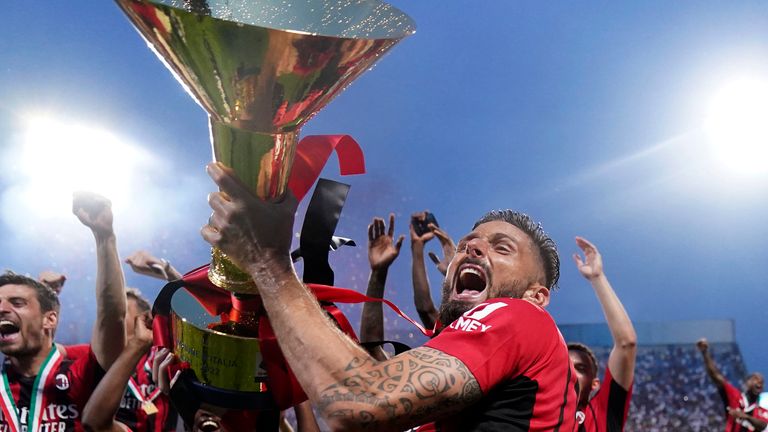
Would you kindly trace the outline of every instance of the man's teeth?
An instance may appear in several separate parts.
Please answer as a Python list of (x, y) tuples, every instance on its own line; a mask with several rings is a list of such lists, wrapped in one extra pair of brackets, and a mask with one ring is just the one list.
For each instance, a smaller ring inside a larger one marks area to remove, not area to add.
[(472, 274), (484, 279), (484, 278), (481, 272), (480, 273), (477, 269), (471, 268), (463, 268), (460, 272), (460, 276), (464, 276), (466, 274)]
[(459, 295), (460, 294), (466, 291), (473, 291), (478, 293), (484, 291), (487, 283), (485, 273), (480, 269), (474, 266), (466, 266), (459, 269), (456, 291)]
[(7, 320), (0, 320), (0, 335), (6, 335), (18, 332), (18, 328), (17, 324), (11, 321)]

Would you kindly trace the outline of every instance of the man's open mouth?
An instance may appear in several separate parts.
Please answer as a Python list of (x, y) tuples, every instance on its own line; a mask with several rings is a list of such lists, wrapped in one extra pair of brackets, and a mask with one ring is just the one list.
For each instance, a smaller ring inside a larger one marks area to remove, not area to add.
[(20, 327), (15, 323), (6, 319), (2, 319), (4, 320), (0, 320), (0, 341), (7, 341), (12, 339), (20, 332)]
[(199, 422), (198, 427), (199, 430), (205, 432), (212, 432), (219, 431), (221, 428), (220, 423), (216, 419), (210, 418), (206, 418)]
[(482, 292), (486, 290), (488, 281), (487, 273), (482, 267), (476, 264), (464, 263), (458, 269), (454, 284), (455, 294), (455, 298), (460, 299), (472, 299), (480, 296)]

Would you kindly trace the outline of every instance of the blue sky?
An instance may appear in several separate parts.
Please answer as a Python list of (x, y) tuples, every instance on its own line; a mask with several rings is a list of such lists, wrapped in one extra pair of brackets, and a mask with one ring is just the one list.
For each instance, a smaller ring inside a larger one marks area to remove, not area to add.
[[(768, 321), (766, 290), (768, 275), (768, 177), (735, 175), (711, 159), (705, 132), (708, 100), (724, 82), (742, 76), (768, 76), (768, 5), (764, 2), (539, 2), (418, 0), (392, 2), (416, 20), (417, 30), (303, 128), (303, 134), (347, 133), (355, 137), (365, 149), (368, 174), (340, 179), (333, 161), (323, 175), (353, 185), (337, 233), (363, 241), (371, 217), (396, 212), (398, 233), (407, 234), (405, 223), (411, 212), (429, 208), (454, 238), (464, 235), (483, 212), (497, 208), (519, 208), (541, 221), (560, 246), (562, 263), (561, 289), (553, 297), (550, 312), (561, 323), (602, 321), (602, 313), (587, 283), (579, 276), (569, 256), (577, 250), (572, 237), (582, 235), (593, 241), (603, 253), (607, 275), (635, 321), (667, 321), (693, 319), (733, 319), (748, 368), (768, 372), (762, 332)], [(169, 258), (182, 272), (207, 261), (207, 249), (197, 230), (207, 219), (206, 194), (213, 189), (202, 168), (211, 156), (206, 116), (165, 69), (112, 2), (12, 2), (5, 6), (0, 34), (0, 151), (5, 169), (0, 178), (0, 237), (4, 248), (0, 266), (34, 274), (51, 266), (70, 276), (63, 298), (65, 323), (77, 337), (87, 337), (92, 312), (93, 252), (91, 236), (66, 209), (67, 194), (57, 198), (46, 194), (80, 165), (62, 160), (24, 162), (20, 156), (27, 128), (24, 119), (41, 113), (71, 124), (83, 124), (106, 130), (141, 150), (135, 168), (119, 156), (110, 162), (88, 162), (129, 182), (114, 202), (119, 248), (123, 256), (142, 247)], [(368, 272), (364, 246), (334, 252), (338, 284), (363, 290)], [(407, 241), (390, 274), (389, 296), (414, 315), (410, 294), (410, 254)], [(129, 282), (153, 296), (160, 287), (144, 277), (127, 274)], [(44, 179), (50, 187), (28, 188), (33, 179)], [(430, 270), (436, 298), (439, 274)]]

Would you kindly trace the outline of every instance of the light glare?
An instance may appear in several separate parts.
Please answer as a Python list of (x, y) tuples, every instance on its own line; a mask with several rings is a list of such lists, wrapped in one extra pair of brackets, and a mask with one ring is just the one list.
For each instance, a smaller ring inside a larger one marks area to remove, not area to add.
[(768, 174), (768, 81), (751, 78), (743, 78), (732, 81), (721, 88), (711, 100), (706, 128), (710, 139), (712, 156), (719, 164), (740, 175)]
[(115, 202), (122, 202), (129, 195), (134, 173), (138, 163), (146, 157), (141, 150), (125, 143), (109, 132), (96, 128), (64, 122), (42, 117), (29, 119), (22, 140), (22, 146), (19, 158), (20, 174), (25, 177), (28, 194), (27, 204), (33, 209), (41, 211), (60, 211), (71, 207), (72, 193), (77, 190), (87, 190), (99, 193), (108, 197)]

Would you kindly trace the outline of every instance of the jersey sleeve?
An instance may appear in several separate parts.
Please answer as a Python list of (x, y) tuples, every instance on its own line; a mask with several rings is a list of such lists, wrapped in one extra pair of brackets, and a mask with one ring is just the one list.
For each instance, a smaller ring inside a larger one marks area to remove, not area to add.
[(69, 369), (70, 391), (70, 399), (80, 407), (84, 407), (90, 396), (105, 373), (104, 369), (100, 366), (89, 344), (87, 354), (82, 355), (73, 361)]
[(424, 345), (433, 348), (457, 358), (465, 364), (478, 382), (482, 391), (486, 394), (497, 384), (506, 379), (510, 379), (522, 375), (554, 343), (560, 339), (559, 333), (552, 318), (542, 309), (524, 300), (508, 299), (492, 299), (477, 306), (449, 325), (436, 337)]
[(629, 389), (625, 389), (613, 379), (610, 368), (606, 368), (605, 375), (600, 387), (598, 391), (591, 402), (595, 407), (597, 412), (605, 416), (605, 421), (607, 426), (607, 430), (622, 430), (626, 421), (629, 409), (633, 383), (629, 385)]
[(66, 358), (70, 359), (74, 361), (79, 358), (87, 356), (90, 351), (90, 344), (77, 344), (75, 345), (68, 345), (64, 346), (65, 354), (66, 354)]
[(726, 408), (740, 408), (741, 396), (741, 392), (734, 386), (728, 381), (724, 381), (724, 385), (722, 390), (720, 394)]

